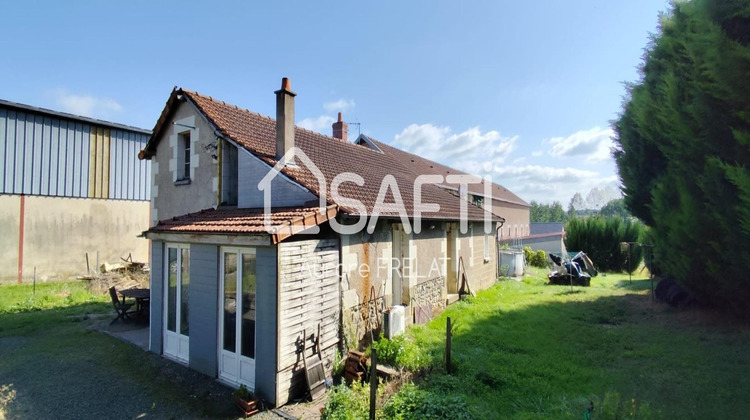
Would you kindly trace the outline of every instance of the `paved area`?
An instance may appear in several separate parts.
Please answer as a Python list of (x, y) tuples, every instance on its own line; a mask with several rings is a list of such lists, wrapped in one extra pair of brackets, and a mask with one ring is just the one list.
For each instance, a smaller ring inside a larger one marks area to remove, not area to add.
[(132, 322), (125, 323), (118, 321), (111, 325), (108, 323), (112, 320), (107, 319), (102, 319), (92, 324), (92, 328), (97, 331), (108, 334), (114, 337), (134, 345), (145, 351), (148, 351), (149, 343), (149, 334), (150, 330), (149, 325), (139, 324)]

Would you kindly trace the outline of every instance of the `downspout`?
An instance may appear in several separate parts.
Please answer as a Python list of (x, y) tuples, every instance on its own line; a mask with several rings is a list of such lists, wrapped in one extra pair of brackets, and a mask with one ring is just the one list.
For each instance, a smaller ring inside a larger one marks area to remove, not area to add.
[(500, 233), (499, 233), (503, 226), (505, 222), (505, 218), (501, 218), (501, 222), (500, 220), (498, 227), (496, 229), (496, 242), (495, 240), (496, 248), (496, 276), (499, 276), (499, 270), (500, 266), (499, 257), (499, 238)]

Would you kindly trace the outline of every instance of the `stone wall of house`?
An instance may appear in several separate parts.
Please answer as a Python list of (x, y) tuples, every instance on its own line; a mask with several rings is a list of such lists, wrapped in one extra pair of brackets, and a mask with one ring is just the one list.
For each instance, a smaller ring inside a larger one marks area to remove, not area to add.
[[(382, 312), (393, 305), (394, 266), (393, 253), (394, 221), (380, 221), (371, 235), (366, 232), (341, 236), (341, 264), (342, 335), (346, 347), (356, 347), (370, 339), (370, 334), (377, 335), (381, 331), (383, 320)], [(416, 320), (415, 312), (418, 307), (424, 310), (426, 303), (437, 312), (445, 307), (447, 295), (447, 271), (453, 267), (448, 252), (448, 241), (447, 224), (441, 222), (425, 223), (420, 233), (409, 233), (408, 247), (409, 269), (404, 272), (402, 301), (397, 303), (404, 305), (407, 326)], [(476, 291), (489, 287), (496, 280), (496, 246), (493, 234), (485, 235), (482, 223), (471, 223), (471, 228), (464, 234), (457, 233), (455, 244), (456, 255), (462, 257), (472, 289)], [(485, 236), (488, 237), (488, 258), (485, 259)]]
[[(189, 102), (182, 102), (177, 108), (171, 120), (175, 124), (169, 124), (158, 144), (155, 155), (151, 158), (152, 172), (151, 224), (155, 225), (158, 221), (214, 207), (218, 204), (219, 179), (218, 174), (218, 160), (213, 157), (214, 148), (217, 144), (217, 137), (205, 118)], [(189, 182), (179, 180), (181, 170), (185, 167), (181, 165), (179, 138), (183, 133), (189, 133), (191, 146), (190, 171), (190, 178)]]
[(413, 293), (416, 298), (414, 299), (421, 303), (428, 303), (438, 308), (445, 308), (445, 279), (442, 275), (433, 279), (422, 282), (413, 288)]

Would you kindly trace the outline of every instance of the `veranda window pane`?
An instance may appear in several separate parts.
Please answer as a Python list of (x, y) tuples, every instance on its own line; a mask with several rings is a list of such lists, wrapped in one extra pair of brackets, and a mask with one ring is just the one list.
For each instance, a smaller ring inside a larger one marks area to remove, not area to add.
[(180, 318), (180, 332), (182, 335), (189, 336), (189, 326), (188, 315), (189, 307), (188, 303), (189, 301), (190, 269), (189, 249), (181, 249), (181, 295)]
[(167, 328), (169, 331), (176, 332), (176, 303), (177, 281), (177, 248), (168, 248), (168, 274), (167, 297)]
[(255, 339), (255, 325), (256, 303), (256, 260), (254, 253), (242, 253), (242, 332), (241, 355), (254, 359)]
[(224, 256), (224, 299), (223, 304), (224, 308), (223, 331), (223, 349), (232, 352), (236, 352), (236, 318), (237, 304), (236, 300), (237, 272), (237, 253), (226, 253)]

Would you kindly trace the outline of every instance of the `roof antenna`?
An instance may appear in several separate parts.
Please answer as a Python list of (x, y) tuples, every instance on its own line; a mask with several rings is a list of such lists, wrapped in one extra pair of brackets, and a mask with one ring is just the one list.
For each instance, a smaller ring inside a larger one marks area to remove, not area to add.
[(350, 122), (347, 124), (352, 125), (356, 125), (358, 129), (358, 138), (360, 134), (361, 136), (361, 123), (359, 122)]

